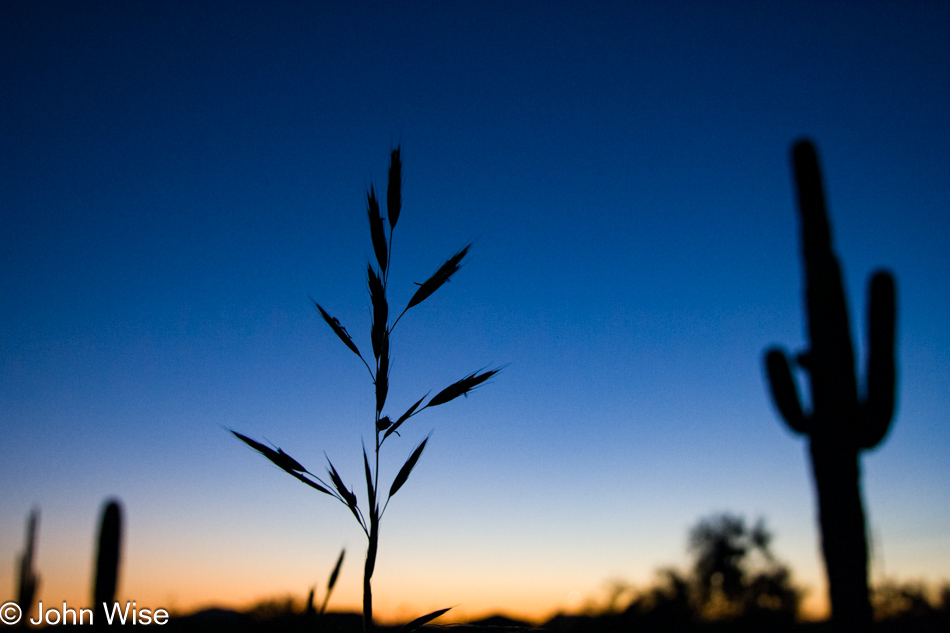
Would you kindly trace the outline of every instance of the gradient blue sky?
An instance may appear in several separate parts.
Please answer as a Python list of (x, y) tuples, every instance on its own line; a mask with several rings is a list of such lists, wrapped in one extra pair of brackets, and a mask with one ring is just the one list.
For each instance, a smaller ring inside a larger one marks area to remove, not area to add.
[(323, 584), (341, 547), (349, 554), (332, 606), (358, 609), (364, 538), (345, 507), (300, 485), (228, 435), (222, 426), (272, 441), (317, 472), (327, 451), (352, 486), (361, 478), (360, 436), (371, 437), (373, 397), (366, 371), (323, 323), (307, 296), (318, 298), (367, 348), (370, 313), (363, 274), (371, 251), (363, 197), (371, 183), (384, 187), (390, 149), (404, 149), (404, 208), (395, 236), (391, 285), (397, 305), (455, 249), (476, 239), (469, 262), (454, 280), (402, 321), (394, 336), (391, 405), (396, 414), (424, 394), (486, 365), (511, 364), (475, 395), (415, 417), (401, 440), (386, 445), (390, 477), (420, 439), (433, 430), (427, 452), (385, 516), (374, 591), (380, 616), (401, 619), (453, 604), (459, 617), (497, 611), (539, 618), (599, 597), (611, 577), (647, 584), (659, 566), (686, 564), (685, 532), (699, 517), (720, 510), (765, 517), (776, 535), (774, 548), (809, 589), (808, 608), (821, 613), (824, 591), (805, 444), (787, 432), (770, 405), (759, 360), (766, 345), (803, 345), (800, 261), (787, 153), (793, 139), (809, 134), (819, 147), (857, 337), (864, 338), (865, 279), (879, 265), (895, 270), (899, 294), (900, 407), (889, 439), (862, 461), (874, 550), (873, 577), (950, 578), (950, 293), (947, 240), (950, 235), (950, 5), (944, 2), (618, 3), (504, 2), (329, 3), (7, 2), (0, 4), (0, 556), (0, 598), (13, 597), (12, 573), (30, 507), (42, 507), (38, 560), (43, 601), (88, 603), (97, 512), (108, 495), (123, 499), (128, 527), (119, 595), (150, 607), (234, 606)]

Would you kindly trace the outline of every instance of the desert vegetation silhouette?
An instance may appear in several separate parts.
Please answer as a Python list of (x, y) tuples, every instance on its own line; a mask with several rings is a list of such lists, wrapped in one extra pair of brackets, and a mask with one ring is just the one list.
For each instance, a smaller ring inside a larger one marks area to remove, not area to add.
[(774, 555), (771, 548), (773, 537), (762, 518), (750, 526), (743, 517), (726, 512), (701, 518), (688, 532), (687, 549), (692, 562), (686, 572), (673, 568), (661, 569), (653, 586), (638, 593), (616, 619), (618, 626), (648, 630), (686, 630), (701, 622), (715, 622), (774, 627), (787, 627), (793, 624), (798, 613), (802, 592), (793, 584), (789, 568)]
[(97, 622), (100, 626), (106, 622), (106, 612), (108, 608), (114, 601), (118, 584), (121, 551), (122, 517), (121, 505), (117, 499), (110, 499), (103, 508), (97, 547), (96, 570), (93, 591), (93, 603), (97, 617)]
[(808, 348), (794, 357), (794, 363), (806, 373), (811, 393), (811, 410), (804, 409), (786, 352), (774, 346), (765, 353), (765, 368), (773, 402), (790, 430), (807, 436), (817, 497), (822, 549), (828, 581), (833, 622), (840, 631), (864, 631), (873, 621), (868, 582), (868, 550), (860, 476), (860, 452), (880, 445), (890, 428), (896, 400), (895, 330), (896, 314), (895, 283), (892, 274), (880, 270), (871, 277), (869, 288), (866, 388), (859, 394), (849, 320), (840, 267), (834, 250), (816, 149), (809, 140), (801, 140), (793, 145), (792, 156), (801, 228)]
[[(772, 550), (773, 534), (762, 517), (750, 524), (740, 515), (724, 512), (703, 517), (689, 528), (686, 542), (689, 564), (685, 569), (670, 566), (659, 569), (652, 584), (639, 588), (621, 580), (610, 581), (607, 586), (607, 601), (599, 605), (593, 600), (582, 615), (557, 615), (542, 626), (544, 630), (559, 633), (661, 633), (696, 632), (743, 633), (807, 631), (813, 633), (824, 633), (841, 628), (833, 622), (802, 622), (801, 603), (806, 591), (794, 582), (791, 569)], [(892, 579), (880, 582), (871, 591), (874, 620), (873, 630), (880, 633), (943, 632), (950, 629), (950, 584), (935, 585), (922, 582), (899, 582)]]
[[(319, 303), (311, 298), (318, 312), (341, 342), (358, 357), (368, 371), (374, 386), (373, 427), (374, 442), (372, 464), (364, 443), (363, 458), (366, 492), (365, 503), (361, 506), (357, 494), (347, 485), (329, 458), (327, 472), (328, 482), (310, 471), (280, 448), (272, 448), (233, 430), (234, 435), (287, 473), (318, 492), (331, 496), (348, 508), (366, 536), (368, 544), (363, 577), (363, 629), (367, 633), (373, 630), (373, 603), (371, 582), (377, 558), (380, 522), (390, 500), (404, 485), (427, 445), (428, 436), (415, 447), (393, 479), (386, 492), (380, 476), (379, 459), (381, 447), (410, 419), (424, 410), (445, 404), (467, 394), (499, 372), (501, 368), (475, 371), (446, 387), (426, 401), (427, 393), (397, 417), (385, 414), (390, 378), (390, 337), (397, 324), (409, 310), (419, 305), (450, 280), (458, 271), (471, 246), (467, 245), (446, 260), (428, 279), (420, 283), (406, 306), (391, 323), (387, 292), (394, 231), (400, 216), (402, 203), (402, 167), (399, 146), (391, 152), (386, 199), (386, 217), (382, 216), (375, 190), (372, 186), (367, 194), (367, 210), (371, 241), (377, 264), (367, 263), (367, 280), (372, 312), (370, 333), (373, 361), (369, 363), (344, 326)], [(415, 629), (447, 612), (447, 607), (420, 617), (404, 626), (404, 633)]]
[[(36, 554), (36, 545), (40, 514), (39, 508), (33, 508), (30, 513), (27, 522), (25, 547), (23, 553), (18, 557), (16, 573), (17, 583), (17, 602), (20, 616), (24, 619), (28, 618), (31, 609), (40, 584), (40, 578), (34, 567), (34, 561)], [(5, 616), (4, 621), (8, 621)]]
[(337, 581), (345, 555), (345, 550), (343, 548), (329, 577), (324, 598), (319, 609), (315, 609), (314, 602), (316, 591), (316, 585), (310, 590), (307, 601), (307, 606), (305, 614), (310, 620), (314, 619), (317, 615), (321, 616), (325, 614), (329, 600)]
[(793, 621), (798, 612), (800, 600), (800, 591), (792, 587), (790, 570), (777, 560), (771, 549), (772, 535), (761, 518), (750, 528), (741, 517), (726, 513), (701, 519), (689, 532), (689, 551), (694, 556), (693, 574), (697, 612), (707, 619), (725, 619), (742, 616), (758, 620)]
[[(111, 498), (104, 504), (97, 537), (94, 575), (92, 585), (92, 608), (74, 614), (71, 622), (68, 615), (63, 615), (63, 621), (46, 621), (48, 625), (69, 624), (93, 624), (95, 628), (102, 628), (107, 620), (106, 612), (114, 602), (118, 583), (121, 554), (122, 530), (122, 507), (119, 499)], [(38, 507), (30, 511), (27, 523), (25, 547), (17, 562), (16, 576), (17, 580), (17, 605), (19, 609), (19, 625), (26, 628), (39, 589), (40, 577), (34, 567), (40, 511)], [(4, 623), (8, 622), (9, 614), (5, 614)], [(49, 609), (59, 618), (58, 612)]]

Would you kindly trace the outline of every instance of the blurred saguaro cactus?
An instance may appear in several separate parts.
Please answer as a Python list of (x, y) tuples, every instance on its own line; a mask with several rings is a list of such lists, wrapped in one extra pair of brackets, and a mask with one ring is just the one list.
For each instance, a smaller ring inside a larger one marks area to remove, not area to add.
[(105, 614), (106, 608), (102, 605), (114, 602), (118, 581), (118, 573), (120, 561), (122, 520), (120, 502), (116, 499), (112, 499), (107, 502), (103, 510), (98, 541), (95, 576), (93, 591), (93, 605), (98, 620), (105, 621)]
[(33, 508), (27, 521), (26, 536), (26, 542), (24, 550), (18, 561), (18, 579), (17, 602), (21, 610), (22, 617), (26, 620), (31, 609), (39, 584), (39, 577), (33, 567), (36, 545), (36, 538), (38, 530), (40, 513), (39, 508)]
[[(279, 448), (272, 448), (232, 430), (233, 434), (289, 474), (317, 491), (332, 496), (346, 506), (360, 525), (368, 540), (363, 582), (363, 626), (367, 633), (373, 629), (373, 607), (371, 581), (375, 567), (379, 538), (379, 524), (390, 500), (405, 483), (427, 445), (428, 436), (416, 446), (393, 479), (384, 500), (380, 479), (379, 456), (382, 445), (393, 435), (399, 436), (403, 424), (426, 409), (447, 403), (470, 392), (496, 374), (500, 369), (476, 371), (444, 388), (426, 402), (427, 393), (397, 417), (385, 414), (390, 378), (390, 337), (397, 324), (408, 311), (424, 301), (455, 276), (471, 246), (467, 245), (450, 257), (424, 282), (420, 283), (404, 308), (393, 321), (389, 319), (388, 281), (394, 229), (400, 216), (402, 197), (402, 167), (399, 147), (391, 152), (386, 200), (387, 216), (383, 217), (374, 187), (367, 194), (367, 210), (371, 241), (376, 262), (367, 264), (367, 280), (372, 312), (370, 339), (374, 362), (370, 364), (342, 324), (313, 299), (317, 311), (344, 345), (359, 358), (368, 371), (374, 386), (373, 433), (375, 440), (374, 460), (372, 465), (364, 444), (362, 452), (366, 490), (366, 502), (361, 509), (356, 493), (344, 483), (343, 479), (328, 457), (328, 482), (314, 474)], [(407, 633), (444, 613), (447, 609), (442, 609), (413, 620), (400, 633)]]
[(896, 395), (895, 338), (896, 304), (894, 279), (888, 272), (877, 271), (869, 283), (868, 324), (868, 356), (864, 391), (859, 395), (849, 321), (840, 268), (834, 252), (816, 150), (811, 142), (802, 139), (793, 146), (792, 154), (801, 226), (808, 346), (794, 361), (808, 376), (811, 393), (810, 412), (803, 408), (786, 353), (781, 348), (769, 348), (764, 359), (773, 402), (791, 431), (808, 436), (814, 479), (817, 490), (822, 546), (828, 580), (833, 620), (840, 630), (862, 630), (870, 626), (871, 616), (867, 575), (868, 556), (863, 503), (861, 498), (859, 452), (880, 445), (888, 431), (893, 417)]

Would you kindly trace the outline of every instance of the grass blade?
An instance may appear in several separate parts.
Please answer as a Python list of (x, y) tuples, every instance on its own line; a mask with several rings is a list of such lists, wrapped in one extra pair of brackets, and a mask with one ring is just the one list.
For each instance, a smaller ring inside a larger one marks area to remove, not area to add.
[(256, 441), (235, 431), (229, 430), (233, 435), (255, 450), (259, 452), (284, 471), (292, 475), (304, 483), (321, 492), (333, 496), (333, 493), (324, 487), (304, 476), (303, 473), (310, 473), (301, 464), (278, 448), (276, 451), (267, 446)]
[(329, 315), (316, 301), (311, 298), (311, 300), (319, 311), (324, 319), (341, 340), (358, 356), (362, 359), (361, 354), (344, 327), (340, 324), (339, 320)]
[(231, 430), (233, 435), (266, 457), (276, 465), (287, 472), (308, 472), (301, 464), (285, 453), (280, 449), (275, 450), (235, 431)]
[(398, 473), (391, 487), (389, 494), (390, 499), (400, 489), (407, 480), (410, 473), (417, 462), (423, 451), (429, 438), (427, 437), (422, 442), (412, 453)]
[[(341, 568), (345, 553), (345, 549), (343, 549), (329, 578), (327, 592), (325, 596), (319, 612), (322, 616), (325, 612), (328, 601), (336, 583)], [(311, 594), (311, 606), (312, 604), (312, 592)]]
[(415, 619), (399, 629), (397, 633), (410, 633), (415, 630), (442, 615), (453, 607), (449, 607), (435, 611)]
[(387, 250), (383, 220), (380, 214), (378, 201), (373, 186), (367, 195), (367, 211), (369, 219), (373, 248), (381, 271), (386, 273), (387, 254)]
[[(229, 429), (232, 434), (239, 439), (255, 450), (261, 453), (273, 461), (277, 454), (274, 450), (248, 437), (233, 430)], [(274, 454), (272, 458), (270, 454)]]
[(365, 473), (370, 512), (372, 517), (376, 517), (376, 492), (373, 483), (373, 479), (365, 447), (364, 444), (363, 450)]
[(300, 473), (296, 472), (291, 472), (289, 473), (302, 482), (315, 489), (331, 496), (336, 496), (330, 490), (319, 484), (313, 481), (307, 477)]
[(330, 475), (332, 483), (344, 501), (354, 512), (357, 504), (357, 499), (354, 493), (347, 489), (337, 471), (328, 458), (328, 463), (330, 467), (327, 471)]
[(387, 332), (383, 332), (383, 337), (375, 380), (376, 408), (377, 414), (382, 412), (388, 392), (389, 366), (389, 336)]
[(503, 368), (499, 368), (481, 373), (477, 371), (445, 388), (434, 396), (426, 406), (427, 407), (437, 406), (448, 402), (462, 395), (466, 395), (476, 387), (498, 373)]
[(383, 438), (384, 439), (397, 430), (397, 428), (407, 420), (416, 410), (428, 394), (427, 394), (421, 398), (414, 404), (394, 423), (386, 431)]
[(388, 317), (388, 304), (382, 279), (376, 274), (371, 265), (368, 265), (367, 278), (373, 312), (373, 320), (371, 326), (371, 337), (374, 355), (377, 360), (380, 356), (383, 340), (387, 333)]
[(445, 283), (459, 270), (461, 261), (467, 253), (472, 244), (469, 244), (455, 254), (444, 263), (440, 267), (431, 277), (421, 284), (407, 305), (406, 310), (409, 309), (423, 301)]
[(387, 208), (390, 230), (394, 229), (397, 222), (401, 208), (401, 182), (402, 180), (401, 171), (400, 148), (398, 147), (391, 152), (391, 161), (388, 178), (387, 199)]
[(367, 527), (364, 522), (357, 506), (357, 497), (352, 491), (348, 490), (342, 480), (329, 458), (327, 458), (330, 467), (328, 470), (333, 484), (339, 494), (342, 501), (347, 505), (358, 522), (365, 532)]
[(345, 549), (343, 549), (329, 578), (328, 585), (328, 591), (332, 591), (335, 585), (338, 578), (339, 574), (345, 554)]
[(307, 472), (305, 468), (295, 460), (283, 451), (278, 446), (277, 452), (283, 463), (285, 463), (287, 468), (292, 471)]

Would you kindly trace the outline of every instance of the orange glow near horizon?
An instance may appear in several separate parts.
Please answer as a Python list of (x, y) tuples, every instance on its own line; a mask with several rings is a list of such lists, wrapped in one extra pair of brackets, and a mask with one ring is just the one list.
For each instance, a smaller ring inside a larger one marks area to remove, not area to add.
[[(404, 575), (400, 578), (381, 572), (374, 583), (375, 619), (384, 624), (399, 624), (440, 608), (453, 607), (442, 619), (444, 623), (469, 621), (494, 615), (502, 615), (539, 624), (558, 614), (596, 613), (604, 604), (603, 582), (572, 583), (558, 578), (550, 578), (545, 582), (522, 583), (514, 590), (511, 584), (493, 582), (483, 576), (429, 579)], [(208, 574), (206, 570), (195, 570), (190, 574), (181, 574), (180, 570), (150, 569), (145, 564), (139, 571), (120, 579), (118, 602), (136, 601), (139, 607), (162, 608), (177, 616), (215, 607), (242, 611), (268, 601), (284, 602), (290, 599), (295, 609), (303, 610), (310, 585), (298, 579), (278, 578), (279, 574), (259, 573), (251, 583), (240, 574)], [(92, 564), (67, 566), (77, 562), (64, 559), (65, 567), (50, 565), (41, 570), (41, 585), (37, 599), (47, 605), (60, 605), (64, 601), (71, 607), (89, 607), (89, 580)], [(351, 568), (349, 576), (337, 586), (329, 603), (328, 611), (360, 613), (361, 609), (361, 578)], [(828, 611), (824, 588), (809, 587), (802, 605), (802, 620), (826, 619)], [(0, 580), (0, 594), (11, 596), (15, 594), (12, 574)], [(325, 585), (321, 583), (317, 590), (317, 603), (322, 599)], [(269, 591), (261, 591), (261, 586), (274, 588)], [(422, 594), (426, 599), (413, 598)]]
[[(464, 602), (455, 605), (431, 600), (412, 602), (375, 593), (375, 618), (380, 624), (391, 625), (400, 624), (426, 613), (449, 606), (453, 609), (439, 619), (445, 623), (463, 622), (498, 615), (540, 624), (559, 614), (582, 614), (599, 603), (594, 597), (571, 591), (556, 603), (545, 602), (541, 597), (524, 596), (521, 602), (503, 604), (487, 603), (472, 595)], [(249, 590), (239, 591), (223, 596), (219, 586), (212, 589), (189, 589), (186, 599), (182, 592), (157, 589), (135, 593), (121, 592), (117, 600), (121, 603), (135, 599), (139, 607), (164, 608), (173, 615), (183, 615), (211, 608), (220, 608), (245, 611), (265, 602), (283, 602), (290, 600), (297, 611), (305, 608), (306, 596), (304, 591), (275, 591), (264, 594), (256, 594)], [(65, 601), (70, 607), (88, 607), (89, 599), (83, 587), (65, 588), (62, 583), (56, 583), (46, 591), (41, 591), (38, 599), (49, 605), (58, 605)], [(335, 591), (327, 611), (342, 613), (361, 613), (361, 597), (350, 592), (338, 595)], [(819, 621), (828, 616), (827, 603), (823, 596), (818, 597), (809, 595), (803, 603), (801, 618), (807, 621)], [(12, 587), (6, 587), (3, 593), (11, 595)], [(35, 615), (36, 605), (30, 615)]]

